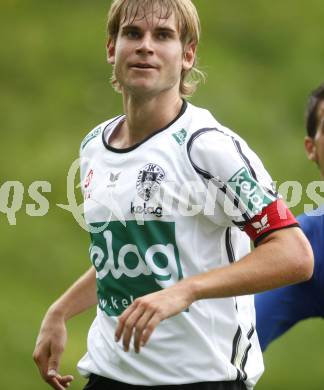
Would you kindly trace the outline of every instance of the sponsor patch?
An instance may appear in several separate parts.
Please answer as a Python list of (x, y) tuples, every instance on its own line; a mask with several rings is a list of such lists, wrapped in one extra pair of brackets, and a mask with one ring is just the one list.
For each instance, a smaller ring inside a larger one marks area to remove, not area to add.
[(267, 192), (250, 174), (246, 167), (243, 167), (237, 172), (229, 179), (228, 184), (236, 194), (239, 198), (246, 208), (248, 210), (255, 214), (261, 211), (265, 207), (271, 203), (272, 203), (275, 198), (270, 198)]
[(187, 135), (187, 133), (185, 129), (183, 129), (173, 134), (172, 135), (179, 145), (183, 145), (185, 142)]
[(132, 202), (131, 201), (130, 213), (134, 215), (153, 215), (159, 218), (162, 217), (163, 213), (163, 209), (162, 206), (151, 206), (146, 204), (146, 202), (145, 201), (143, 205), (136, 205)]
[(85, 137), (81, 144), (81, 150), (83, 150), (88, 143), (93, 139), (98, 136), (101, 132), (101, 127), (99, 127), (95, 129)]
[[(97, 273), (97, 291), (100, 310), (104, 311), (110, 316), (119, 316), (136, 298), (171, 286), (183, 278), (183, 274), (175, 238), (175, 222), (149, 221), (142, 225), (138, 225), (136, 221), (127, 221), (126, 226), (113, 220), (105, 230), (99, 233), (91, 233), (90, 257)], [(94, 227), (100, 227), (102, 223), (90, 224)]]

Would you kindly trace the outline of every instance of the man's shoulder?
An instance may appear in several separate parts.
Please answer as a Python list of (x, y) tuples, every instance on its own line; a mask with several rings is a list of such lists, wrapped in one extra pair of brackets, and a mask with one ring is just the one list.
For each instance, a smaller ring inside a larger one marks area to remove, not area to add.
[(92, 141), (102, 135), (103, 131), (109, 126), (115, 122), (119, 117), (120, 119), (120, 115), (115, 117), (114, 117), (103, 122), (91, 129), (83, 139), (80, 146), (80, 152), (82, 152), (91, 142)]
[(195, 106), (191, 104), (189, 106), (191, 115), (190, 132), (190, 137), (188, 137), (188, 143), (191, 144), (195, 141), (199, 139), (208, 142), (210, 141), (214, 146), (218, 145), (222, 145), (222, 140), (231, 143), (234, 141), (237, 141), (242, 144), (247, 144), (235, 131), (224, 125), (207, 109)]

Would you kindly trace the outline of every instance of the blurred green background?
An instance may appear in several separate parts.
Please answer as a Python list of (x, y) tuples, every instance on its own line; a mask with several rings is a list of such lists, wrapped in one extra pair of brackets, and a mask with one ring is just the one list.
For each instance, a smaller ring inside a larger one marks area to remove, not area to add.
[[(105, 20), (110, 1), (77, 1), (1, 0), (0, 7), (0, 82), (1, 132), (0, 185), (9, 180), (17, 180), (24, 184), (25, 191), (23, 206), (16, 215), (17, 225), (10, 226), (5, 215), (0, 213), (1, 266), (0, 281), (1, 290), (0, 321), (1, 347), (0, 352), (1, 390), (39, 390), (49, 388), (41, 380), (31, 357), (41, 319), (50, 303), (90, 265), (88, 258), (88, 236), (76, 223), (71, 214), (57, 207), (56, 203), (66, 203), (66, 175), (73, 160), (78, 157), (79, 144), (88, 131), (97, 124), (119, 113), (122, 109), (120, 97), (109, 86), (110, 69), (105, 60)], [(203, 31), (199, 55), (200, 66), (208, 75), (207, 83), (201, 87), (191, 102), (209, 108), (220, 121), (239, 132), (260, 156), (273, 177), (279, 184), (287, 180), (299, 180), (304, 188), (302, 202), (292, 209), (297, 214), (303, 211), (303, 203), (312, 203), (304, 192), (308, 182), (319, 179), (318, 169), (306, 160), (303, 149), (305, 100), (310, 90), (323, 81), (324, 59), (323, 31), (324, 9), (323, 0), (296, 1), (292, 0), (279, 1), (251, 0), (244, 1), (195, 0), (201, 16)], [(305, 321), (271, 345), (265, 355), (266, 372), (257, 386), (257, 390), (306, 389), (323, 389), (324, 377), (324, 322), (318, 319)], [(76, 379), (71, 388), (80, 389), (84, 381), (75, 371), (76, 362), (86, 349), (86, 333), (95, 312), (90, 312), (70, 321), (68, 346), (62, 361), (62, 372), (75, 374)], [(52, 184), (52, 192), (46, 195), (50, 203), (48, 215), (36, 218), (26, 215), (26, 204), (33, 203), (28, 194), (28, 187), (34, 180), (46, 180)]]

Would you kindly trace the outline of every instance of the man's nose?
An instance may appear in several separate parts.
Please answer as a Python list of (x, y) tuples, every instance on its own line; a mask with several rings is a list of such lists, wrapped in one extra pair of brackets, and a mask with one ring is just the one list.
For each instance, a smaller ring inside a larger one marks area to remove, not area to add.
[(139, 54), (152, 54), (154, 53), (152, 36), (150, 35), (152, 34), (148, 33), (144, 35), (143, 36), (141, 40), (140, 40), (137, 48), (136, 49), (136, 53)]

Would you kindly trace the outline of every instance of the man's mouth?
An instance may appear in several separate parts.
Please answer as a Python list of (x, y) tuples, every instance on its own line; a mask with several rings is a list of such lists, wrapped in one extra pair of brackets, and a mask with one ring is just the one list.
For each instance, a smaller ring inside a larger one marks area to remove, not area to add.
[(155, 69), (157, 68), (152, 65), (147, 63), (137, 63), (133, 65), (131, 65), (131, 68), (142, 69)]

